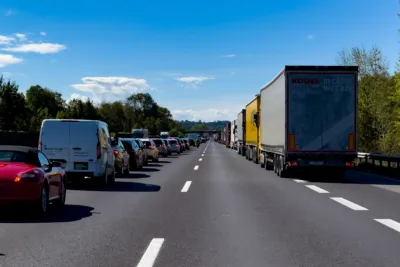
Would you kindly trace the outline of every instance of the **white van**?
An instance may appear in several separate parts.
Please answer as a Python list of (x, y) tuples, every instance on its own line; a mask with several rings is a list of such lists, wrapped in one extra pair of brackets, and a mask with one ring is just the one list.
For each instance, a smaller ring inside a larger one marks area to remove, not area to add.
[(88, 178), (93, 178), (100, 181), (104, 185), (115, 181), (115, 175), (114, 164), (115, 158), (110, 136), (108, 126), (105, 122), (93, 120), (53, 119), (45, 119), (42, 123), (39, 140), (39, 150), (43, 152), (50, 160), (54, 160), (60, 162), (66, 173), (69, 180), (74, 180)]

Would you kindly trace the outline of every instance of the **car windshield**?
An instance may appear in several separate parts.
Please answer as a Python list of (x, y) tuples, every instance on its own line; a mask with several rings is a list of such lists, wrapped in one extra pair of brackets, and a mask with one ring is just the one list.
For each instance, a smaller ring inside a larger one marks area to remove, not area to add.
[(176, 144), (178, 142), (175, 140), (169, 140), (169, 143), (172, 144)]
[(147, 146), (152, 146), (152, 143), (149, 141), (142, 141), (144, 145), (145, 144)]
[(158, 139), (153, 139), (153, 142), (157, 145), (162, 145), (163, 144), (162, 140)]
[(0, 162), (26, 162), (27, 157), (27, 153), (19, 151), (0, 151)]

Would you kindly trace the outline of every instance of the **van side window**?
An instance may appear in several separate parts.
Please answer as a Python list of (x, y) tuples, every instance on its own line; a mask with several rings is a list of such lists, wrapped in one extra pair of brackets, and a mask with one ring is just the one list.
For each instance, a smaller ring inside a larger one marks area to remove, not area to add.
[(101, 128), (102, 142), (102, 146), (103, 148), (107, 148), (107, 143), (110, 143), (108, 142), (107, 133), (105, 131), (105, 130), (102, 126)]

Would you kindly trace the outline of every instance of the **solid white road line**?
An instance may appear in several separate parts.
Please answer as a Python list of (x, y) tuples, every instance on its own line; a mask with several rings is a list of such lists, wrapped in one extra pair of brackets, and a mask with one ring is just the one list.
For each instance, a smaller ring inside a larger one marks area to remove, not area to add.
[(204, 159), (200, 158), (199, 161), (202, 161)]
[(203, 157), (204, 157), (204, 154), (200, 155)]
[(329, 193), (329, 192), (317, 186), (313, 185), (307, 185), (305, 186), (309, 188), (309, 189), (313, 190), (318, 193)]
[(153, 266), (155, 261), (164, 242), (164, 238), (153, 238), (148, 247), (137, 266), (138, 267), (151, 267)]
[(305, 183), (308, 181), (303, 180), (295, 179), (292, 180), (298, 183)]
[(356, 211), (363, 211), (368, 210), (368, 209), (350, 201), (340, 197), (331, 197), (331, 199), (347, 207)]
[(400, 232), (400, 223), (391, 219), (373, 219), (376, 221), (394, 230), (398, 232)]
[(189, 189), (192, 182), (193, 181), (187, 181), (184, 185), (181, 191), (182, 192), (188, 192)]
[(197, 164), (194, 168), (194, 170), (198, 170), (199, 166)]

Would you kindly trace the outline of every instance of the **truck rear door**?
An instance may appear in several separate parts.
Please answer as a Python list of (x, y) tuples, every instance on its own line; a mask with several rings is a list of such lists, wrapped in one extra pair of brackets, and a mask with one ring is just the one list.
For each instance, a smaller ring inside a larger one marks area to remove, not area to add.
[(313, 72), (304, 73), (296, 72), (287, 74), (288, 90), (288, 147), (289, 151), (297, 151), (310, 152), (317, 151), (346, 152), (344, 151), (353, 152), (356, 150), (355, 142), (356, 126), (356, 81), (357, 77), (354, 72)]

